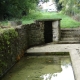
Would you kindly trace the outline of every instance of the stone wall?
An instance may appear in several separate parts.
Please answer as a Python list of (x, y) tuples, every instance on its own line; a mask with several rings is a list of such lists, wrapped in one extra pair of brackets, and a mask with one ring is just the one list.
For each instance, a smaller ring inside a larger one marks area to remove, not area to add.
[[(10, 28), (6, 30), (3, 29), (1, 33), (0, 31), (0, 78), (3, 74), (3, 73), (7, 72), (17, 61), (19, 61), (22, 56), (24, 56), (24, 54), (27, 49), (28, 48), (32, 46), (40, 45), (44, 43), (45, 43), (44, 34), (45, 30), (44, 27), (46, 28), (46, 26), (44, 26), (44, 25), (45, 19), (44, 21), (40, 20), (42, 21), (36, 21), (35, 23), (24, 25), (18, 25), (20, 26), (15, 25), (13, 26), (12, 24), (12, 27), (15, 27), (13, 28)], [(52, 21), (53, 20), (49, 20), (51, 21), (50, 23), (51, 25), (48, 27), (52, 26), (56, 27), (56, 26), (52, 25)], [(57, 29), (58, 28), (59, 24), (58, 25), (57, 23), (57, 28), (54, 28)], [(55, 36), (58, 37), (60, 36), (56, 34)], [(60, 31), (56, 32), (58, 33)], [(59, 38), (55, 39), (58, 40), (58, 39)], [(54, 30), (56, 31), (58, 30), (56, 30)], [(54, 36), (54, 33), (53, 34)]]
[(44, 28), (43, 24), (37, 23), (39, 24), (34, 23), (29, 26), (28, 35), (29, 33), (28, 38), (28, 45), (31, 46), (35, 46), (41, 44), (45, 43), (44, 42)]
[(6, 72), (7, 72), (8, 69), (15, 63), (17, 55), (17, 48), (16, 48), (18, 44), (17, 44), (16, 40), (17, 42), (17, 36), (18, 36), (17, 32), (13, 29), (7, 29), (9, 30), (5, 30), (1, 33), (0, 34), (0, 76), (4, 75), (2, 74)]
[(44, 43), (44, 35), (43, 37), (44, 33), (43, 35), (44, 31), (42, 30), (44, 30), (43, 26), (41, 24), (31, 23), (33, 24), (21, 25), (14, 27), (16, 28), (8, 29), (6, 30), (1, 33), (0, 34), (0, 78), (3, 74), (4, 73), (8, 71), (6, 70), (8, 70), (18, 61), (19, 61), (22, 56), (24, 56), (24, 54), (27, 48), (29, 48), (29, 47), (38, 45)]
[(52, 21), (52, 25), (53, 37), (53, 42), (59, 42), (61, 36), (60, 27), (60, 20), (58, 20), (53, 22)]
[(51, 42), (58, 43), (61, 37), (60, 27), (60, 23), (61, 19), (43, 19), (39, 20), (36, 20), (37, 23), (40, 24), (38, 23), (43, 24), (44, 32), (44, 39), (45, 43), (50, 43)]

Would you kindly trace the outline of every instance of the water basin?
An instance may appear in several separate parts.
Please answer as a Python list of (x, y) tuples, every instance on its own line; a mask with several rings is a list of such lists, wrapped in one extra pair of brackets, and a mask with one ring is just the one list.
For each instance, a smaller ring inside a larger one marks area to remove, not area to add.
[(4, 80), (75, 80), (71, 64), (70, 57), (71, 56), (65, 55), (67, 56), (56, 55), (58, 56), (54, 55), (53, 55), (51, 56), (29, 56), (23, 57), (10, 71), (1, 79)]

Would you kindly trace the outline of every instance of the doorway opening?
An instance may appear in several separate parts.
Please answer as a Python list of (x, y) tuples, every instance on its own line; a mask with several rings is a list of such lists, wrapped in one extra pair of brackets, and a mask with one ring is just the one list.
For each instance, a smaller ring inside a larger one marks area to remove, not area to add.
[(52, 35), (53, 37), (52, 30), (52, 21), (44, 21), (44, 35), (45, 43), (53, 42), (52, 41)]

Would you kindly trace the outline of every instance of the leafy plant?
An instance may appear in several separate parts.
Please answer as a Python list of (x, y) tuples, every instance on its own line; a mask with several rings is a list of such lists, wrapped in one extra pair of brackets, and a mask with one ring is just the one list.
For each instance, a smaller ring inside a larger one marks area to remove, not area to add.
[(63, 7), (62, 6), (62, 11), (66, 14), (72, 16), (76, 14), (80, 13), (80, 8), (79, 10), (80, 6), (80, 0), (75, 0), (77, 1), (73, 0), (59, 0), (59, 3), (61, 3)]

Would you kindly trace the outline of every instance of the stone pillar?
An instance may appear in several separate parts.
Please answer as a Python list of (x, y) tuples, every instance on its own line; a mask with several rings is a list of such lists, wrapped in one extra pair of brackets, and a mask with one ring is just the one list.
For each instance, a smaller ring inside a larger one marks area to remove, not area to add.
[(52, 22), (52, 26), (53, 38), (53, 42), (58, 42), (60, 39), (60, 33), (61, 35), (60, 30), (60, 20), (57, 20)]

